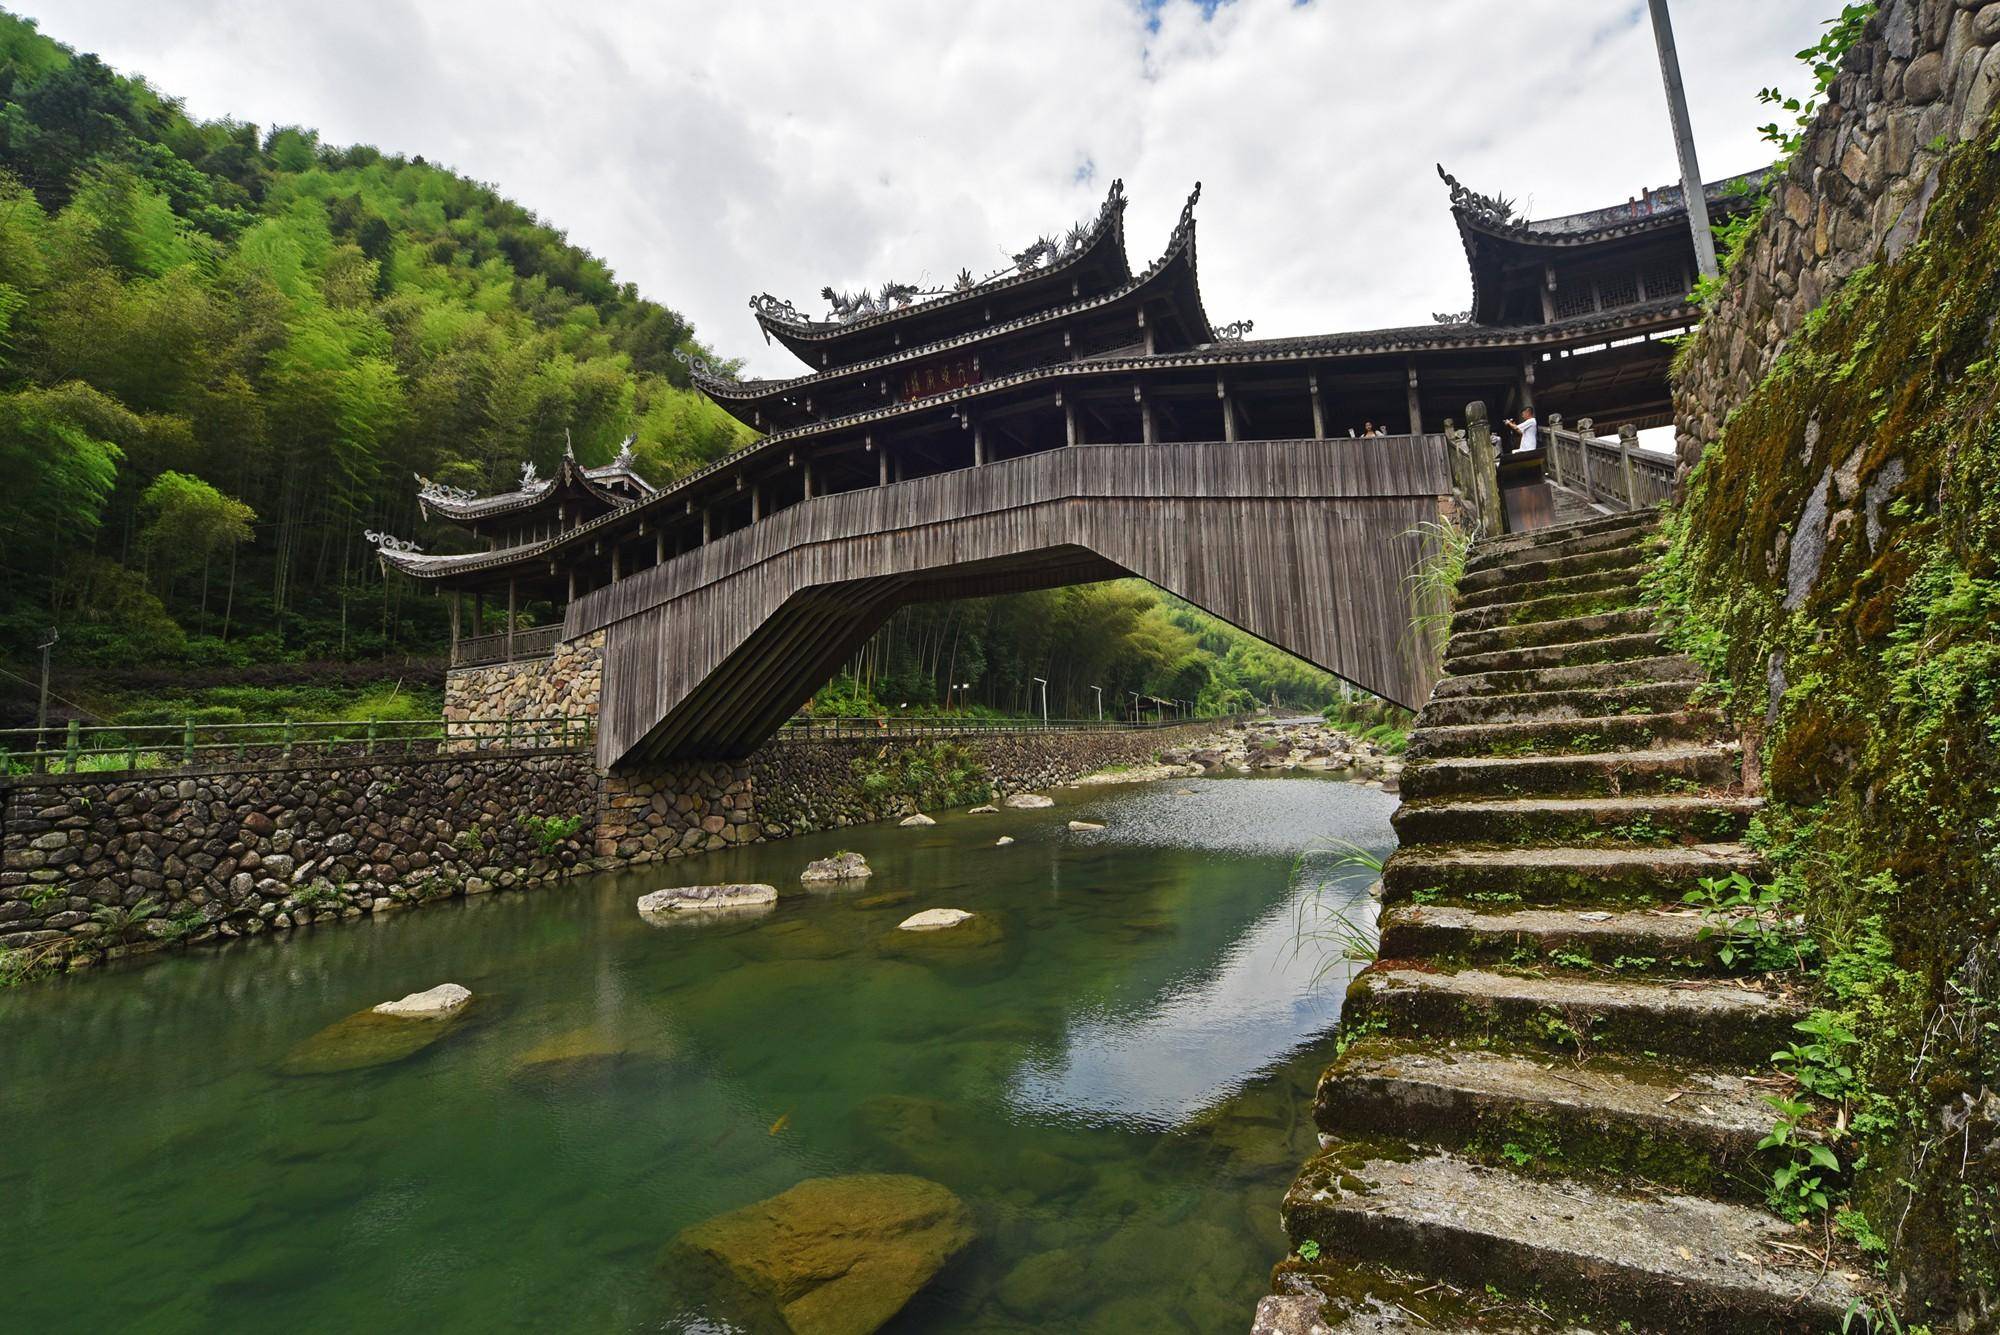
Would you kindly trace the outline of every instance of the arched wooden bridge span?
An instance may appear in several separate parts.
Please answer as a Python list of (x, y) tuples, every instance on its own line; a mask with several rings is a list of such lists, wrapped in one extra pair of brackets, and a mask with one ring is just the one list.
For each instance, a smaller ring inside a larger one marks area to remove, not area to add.
[(766, 739), (901, 605), (1136, 575), (1377, 695), (1417, 708), (1428, 695), (1431, 668), (1409, 644), (1411, 573), (1424, 553), (1422, 530), (1453, 491), (1447, 437), (1431, 434), (1371, 438), (1078, 445), (876, 487), (814, 497), (582, 597), (568, 607), (563, 638), (606, 632), (597, 746), (599, 763), (744, 755)]

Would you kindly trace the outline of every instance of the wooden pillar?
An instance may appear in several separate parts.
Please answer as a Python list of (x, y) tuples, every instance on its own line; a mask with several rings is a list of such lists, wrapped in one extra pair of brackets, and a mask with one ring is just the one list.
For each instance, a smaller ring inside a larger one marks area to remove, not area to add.
[(1406, 364), (1406, 395), (1410, 434), (1419, 436), (1423, 433), (1418, 374), (1414, 361)]
[(972, 425), (972, 435), (973, 457), (974, 466), (982, 466), (986, 461), (986, 456), (983, 429), (983, 425), (975, 421)]
[(751, 510), (751, 522), (755, 523), (760, 521), (762, 517), (762, 492), (761, 483), (753, 483), (750, 488)]
[(809, 458), (802, 465), (803, 496), (807, 501), (814, 497), (814, 483), (812, 462)]
[(656, 565), (664, 564), (668, 558), (666, 543), (666, 535), (663, 528), (655, 533), (655, 561)]
[(577, 596), (577, 584), (575, 568), (572, 564), (567, 573), (567, 601), (573, 603)]
[(1543, 281), (1539, 286), (1540, 302), (1545, 323), (1554, 323), (1556, 318), (1553, 301), (1553, 296), (1556, 286), (1555, 272), (1552, 264), (1545, 263), (1543, 267)]
[(454, 588), (450, 596), (449, 614), (451, 647), (450, 662), (456, 664), (458, 657), (458, 649), (461, 627), (462, 594)]
[(1067, 395), (1058, 393), (1058, 403), (1063, 409), (1065, 416), (1066, 445), (1073, 447), (1082, 442), (1075, 405)]
[(898, 456), (891, 460), (891, 477), (894, 482), (901, 483), (904, 479), (904, 460)]
[(622, 544), (614, 541), (612, 546), (611, 557), (611, 582), (615, 584), (622, 578)]
[(878, 486), (888, 486), (890, 479), (890, 466), (886, 448), (877, 452), (872, 433), (864, 436), (864, 447), (865, 451), (877, 453), (878, 463)]
[(713, 533), (712, 509), (704, 505), (701, 511), (701, 542), (704, 546), (712, 541)]
[(1315, 440), (1326, 440), (1325, 424), (1322, 395), (1316, 373), (1310, 373), (1309, 379), (1314, 437)]
[(1158, 443), (1158, 429), (1153, 397), (1142, 388), (1135, 386), (1134, 394), (1140, 405), (1143, 444), (1150, 446)]
[(484, 635), (484, 596), (482, 591), (475, 591), (474, 598), (473, 625), (473, 635)]
[(1222, 377), (1218, 375), (1216, 387), (1217, 395), (1221, 403), (1225, 442), (1234, 442), (1237, 438), (1237, 428), (1234, 411), (1233, 402), (1226, 384)]
[(513, 661), (515, 629), (518, 601), (517, 578), (510, 575), (508, 583), (508, 596), (505, 629), (505, 650), (508, 661)]
[(1521, 401), (1522, 407), (1530, 410), (1534, 410), (1534, 353), (1523, 353), (1521, 363)]

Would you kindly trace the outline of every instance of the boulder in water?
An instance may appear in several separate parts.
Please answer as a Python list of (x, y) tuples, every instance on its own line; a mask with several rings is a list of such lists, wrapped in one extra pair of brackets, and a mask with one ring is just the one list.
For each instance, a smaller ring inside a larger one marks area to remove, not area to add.
[(316, 1032), (293, 1047), (278, 1066), (282, 1075), (311, 1076), (346, 1072), (400, 1062), (429, 1047), (457, 1028), (458, 1012), (422, 1017), (384, 1013), (371, 1009), (355, 1013)]
[(916, 813), (900, 820), (899, 825), (905, 827), (913, 827), (934, 826), (937, 822), (931, 817), (922, 813)]
[(865, 879), (873, 874), (863, 854), (851, 851), (841, 851), (830, 857), (811, 861), (801, 875), (801, 881), (807, 883), (822, 883), (849, 880)]
[(1006, 846), (1017, 842), (1012, 836), (1001, 836), (995, 841), (995, 846)]
[(965, 910), (946, 908), (937, 908), (920, 911), (900, 923), (897, 930), (917, 932), (944, 930), (958, 926), (972, 919), (975, 915)]
[(1010, 795), (1005, 799), (1005, 806), (1017, 809), (1037, 809), (1050, 807), (1054, 805), (1053, 799), (1043, 795), (1023, 792)]
[(638, 911), (643, 917), (654, 918), (680, 913), (745, 909), (771, 905), (778, 899), (775, 887), (765, 884), (742, 883), (660, 889), (640, 897), (637, 902)]
[(867, 1174), (808, 1180), (772, 1198), (689, 1227), (670, 1243), (662, 1263), (710, 1290), (720, 1305), (768, 1325), (775, 1322), (800, 1335), (868, 1335), (889, 1321), (976, 1236), (970, 1211), (956, 1195), (938, 1183), (906, 1175)]
[(395, 1001), (381, 1003), (372, 1008), (373, 1013), (391, 1016), (428, 1019), (444, 1017), (455, 1013), (471, 1001), (472, 995), (469, 989), (454, 983), (443, 983), (426, 990), (409, 994)]
[(968, 809), (968, 814), (994, 814), (999, 811), (999, 807), (989, 802)]
[(1105, 824), (1078, 820), (1073, 820), (1068, 823), (1067, 829), (1072, 832), (1089, 832), (1100, 831), (1106, 828)]

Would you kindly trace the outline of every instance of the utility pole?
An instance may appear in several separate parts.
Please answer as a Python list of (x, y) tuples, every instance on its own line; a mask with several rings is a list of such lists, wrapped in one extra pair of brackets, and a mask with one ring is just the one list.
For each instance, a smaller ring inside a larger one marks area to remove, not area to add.
[(1719, 270), (1705, 197), (1668, 9), (1666, 0), (1648, 0), (1682, 180), (1683, 193), (1700, 276), (1710, 279), (1718, 278)]
[(49, 628), (45, 639), (38, 647), (41, 654), (40, 684), (36, 730), (36, 749), (38, 753), (45, 750), (45, 734), (49, 694), (51, 651), (59, 636), (57, 629)]

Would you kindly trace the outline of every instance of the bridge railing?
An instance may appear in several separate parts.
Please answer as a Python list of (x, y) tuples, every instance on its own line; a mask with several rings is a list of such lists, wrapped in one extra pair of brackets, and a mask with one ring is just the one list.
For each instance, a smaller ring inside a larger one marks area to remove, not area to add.
[(0, 730), (0, 779), (16, 776), (138, 772), (235, 763), (336, 759), (395, 758), (471, 749), (576, 751), (589, 747), (594, 739), (594, 718), (580, 716), (543, 718), (445, 719), (215, 724), (191, 720), (170, 724), (84, 726), (73, 720), (62, 728)]
[(773, 741), (894, 740), (1031, 733), (1128, 732), (1165, 729), (1195, 723), (1225, 727), (1248, 716), (1242, 714), (1140, 720), (1102, 719), (1044, 721), (1038, 718), (912, 718), (883, 715), (847, 717), (795, 716), (774, 735)]
[(453, 645), (450, 667), (485, 666), (540, 658), (550, 655), (562, 638), (562, 622), (504, 632), (463, 637)]
[(1592, 418), (1580, 418), (1577, 431), (1563, 428), (1561, 414), (1551, 414), (1547, 445), (1547, 479), (1557, 485), (1578, 493), (1595, 502), (1623, 510), (1641, 509), (1671, 500), (1676, 464), (1673, 457), (1639, 449), (1635, 425), (1623, 424), (1615, 441), (1596, 436)]

